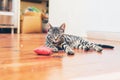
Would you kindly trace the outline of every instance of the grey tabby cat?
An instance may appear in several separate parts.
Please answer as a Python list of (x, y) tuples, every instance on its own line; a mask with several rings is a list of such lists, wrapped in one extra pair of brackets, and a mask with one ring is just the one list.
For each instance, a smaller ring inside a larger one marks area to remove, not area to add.
[(85, 40), (81, 37), (67, 34), (64, 34), (65, 28), (65, 23), (64, 23), (59, 27), (54, 27), (50, 24), (48, 22), (48, 28), (49, 26), (48, 32), (46, 38), (46, 46), (52, 48), (53, 50), (53, 52), (57, 52), (61, 49), (62, 49), (69, 55), (74, 55), (75, 52), (72, 50), (75, 48), (79, 49), (83, 49), (83, 50), (87, 51), (91, 49), (96, 50), (94, 51), (100, 52), (104, 49), (102, 48), (111, 48), (111, 49), (115, 47), (108, 45), (106, 45), (98, 44), (90, 42)]

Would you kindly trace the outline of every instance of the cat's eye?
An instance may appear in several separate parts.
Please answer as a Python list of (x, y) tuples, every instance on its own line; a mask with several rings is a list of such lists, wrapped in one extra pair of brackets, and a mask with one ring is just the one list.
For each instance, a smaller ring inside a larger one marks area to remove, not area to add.
[(48, 38), (52, 38), (51, 35), (48, 35)]

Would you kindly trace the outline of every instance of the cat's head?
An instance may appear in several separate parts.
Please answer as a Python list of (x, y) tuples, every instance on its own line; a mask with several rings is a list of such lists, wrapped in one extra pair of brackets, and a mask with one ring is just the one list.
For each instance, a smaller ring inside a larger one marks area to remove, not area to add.
[(63, 36), (65, 29), (65, 23), (64, 23), (59, 27), (52, 26), (49, 22), (48, 25), (48, 34), (47, 32), (49, 40), (53, 43), (56, 44), (60, 42), (63, 38)]

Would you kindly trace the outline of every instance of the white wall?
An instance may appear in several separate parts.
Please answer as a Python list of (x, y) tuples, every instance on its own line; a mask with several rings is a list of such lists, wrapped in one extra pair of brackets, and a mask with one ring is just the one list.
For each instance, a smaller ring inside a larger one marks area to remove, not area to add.
[(77, 35), (86, 36), (86, 32), (89, 31), (99, 31), (116, 32), (120, 32), (120, 0), (49, 0), (50, 4), (49, 11), (49, 21), (51, 24), (56, 25), (58, 26), (64, 22), (68, 25), (67, 26), (66, 33), (73, 34)]

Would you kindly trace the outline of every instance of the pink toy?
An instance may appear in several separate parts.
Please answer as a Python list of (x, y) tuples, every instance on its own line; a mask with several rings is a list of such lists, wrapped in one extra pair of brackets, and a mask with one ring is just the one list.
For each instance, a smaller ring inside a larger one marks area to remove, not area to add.
[(39, 55), (50, 55), (52, 53), (52, 49), (48, 47), (45, 46), (41, 46), (35, 49), (34, 50), (35, 53)]

